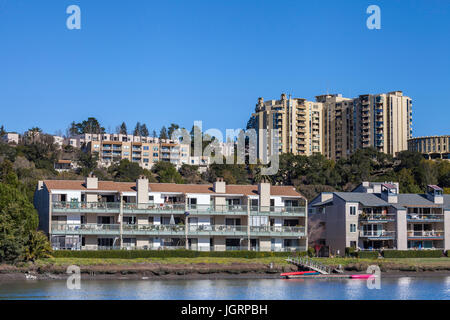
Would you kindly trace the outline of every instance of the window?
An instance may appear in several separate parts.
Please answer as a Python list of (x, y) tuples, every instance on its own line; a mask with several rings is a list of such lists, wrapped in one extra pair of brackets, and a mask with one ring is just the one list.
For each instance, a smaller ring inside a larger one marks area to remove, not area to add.
[(356, 224), (350, 224), (350, 232), (354, 233), (355, 231), (356, 233)]
[(143, 146), (143, 150), (149, 150), (149, 146)]
[(356, 207), (352, 206), (350, 208), (350, 215), (356, 215)]
[(123, 217), (123, 223), (127, 225), (135, 225), (136, 223), (136, 217), (132, 216), (127, 216), (129, 217)]

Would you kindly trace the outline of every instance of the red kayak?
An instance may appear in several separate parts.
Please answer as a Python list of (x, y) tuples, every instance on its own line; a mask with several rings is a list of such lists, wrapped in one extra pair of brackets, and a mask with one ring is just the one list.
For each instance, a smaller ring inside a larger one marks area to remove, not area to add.
[(288, 276), (301, 275), (314, 274), (318, 274), (318, 272), (314, 271), (304, 271), (300, 272), (289, 272), (280, 274), (280, 276)]

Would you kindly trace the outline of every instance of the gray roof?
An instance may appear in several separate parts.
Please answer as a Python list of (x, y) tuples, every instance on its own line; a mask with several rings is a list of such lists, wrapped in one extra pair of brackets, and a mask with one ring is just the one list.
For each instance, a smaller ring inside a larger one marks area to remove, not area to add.
[(316, 207), (326, 205), (331, 205), (333, 203), (333, 199), (331, 199), (333, 198), (326, 200), (322, 202), (313, 203), (311, 206)]
[[(450, 194), (443, 194), (444, 202), (443, 206), (435, 203), (427, 199), (427, 194), (398, 194), (398, 203), (389, 203), (381, 198), (379, 194), (359, 192), (334, 192), (333, 194), (348, 202), (355, 202), (360, 203), (364, 206), (371, 207), (392, 206), (398, 210), (413, 206), (418, 207), (444, 207), (445, 210), (450, 210)], [(322, 202), (319, 195), (309, 204), (314, 207), (332, 204), (332, 199), (327, 200)]]
[(392, 205), (385, 201), (375, 194), (371, 193), (355, 192), (335, 192), (334, 194), (346, 201), (349, 202), (358, 202), (362, 204), (364, 206), (369, 206), (373, 207), (380, 206), (388, 206)]
[(421, 207), (419, 206), (429, 207), (427, 206), (441, 207), (441, 205), (436, 204), (426, 198), (428, 197), (424, 194), (398, 194), (398, 204), (400, 205), (407, 206), (412, 207), (410, 206), (414, 206)]

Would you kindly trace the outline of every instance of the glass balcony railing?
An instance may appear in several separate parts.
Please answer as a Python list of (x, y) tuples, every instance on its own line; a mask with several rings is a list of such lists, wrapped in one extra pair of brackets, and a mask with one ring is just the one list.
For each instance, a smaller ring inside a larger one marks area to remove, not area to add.
[(410, 213), (412, 214), (407, 214), (407, 219), (409, 222), (413, 222), (415, 221), (419, 222), (426, 221), (428, 222), (433, 221), (442, 222), (444, 219), (444, 215), (442, 214), (422, 214)]
[[(131, 203), (123, 203), (123, 213), (149, 214), (153, 213), (180, 214), (187, 212), (194, 215), (215, 215), (219, 214), (236, 215), (248, 215), (248, 210), (247, 205), (236, 204), (234, 205), (214, 205), (191, 204), (187, 205), (183, 202), (175, 203), (147, 203), (143, 204)], [(52, 202), (52, 208), (54, 212), (100, 212), (119, 213), (120, 207), (120, 202)], [(268, 207), (250, 206), (250, 214), (261, 216), (305, 216), (305, 207), (297, 206), (272, 206)]]
[(391, 238), (395, 237), (395, 231), (377, 230), (371, 230), (367, 231), (364, 230), (360, 231), (360, 237), (377, 238)]
[(372, 222), (370, 221), (379, 222), (384, 222), (395, 221), (395, 215), (388, 214), (364, 213), (364, 212), (359, 215), (359, 220), (363, 222)]
[(413, 238), (417, 237), (424, 238), (443, 238), (444, 236), (444, 231), (433, 230), (425, 231), (418, 231), (408, 230), (407, 232), (408, 238)]
[(106, 211), (118, 211), (120, 207), (120, 202), (53, 202), (52, 207), (53, 211), (69, 211), (73, 212), (84, 211), (95, 211), (99, 212)]

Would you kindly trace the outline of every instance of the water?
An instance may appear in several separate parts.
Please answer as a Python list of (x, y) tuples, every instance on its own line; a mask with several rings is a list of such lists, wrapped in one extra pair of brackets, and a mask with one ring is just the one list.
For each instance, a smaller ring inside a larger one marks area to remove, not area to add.
[(368, 289), (365, 280), (338, 279), (301, 279), (287, 280), (281, 279), (189, 280), (82, 280), (80, 290), (68, 290), (65, 281), (61, 280), (31, 281), (18, 281), (0, 282), (0, 299), (75, 299), (79, 300), (88, 299), (164, 299), (197, 299), (201, 300), (218, 299), (245, 300), (249, 299), (288, 300), (319, 299), (348, 300), (359, 299), (367, 300), (380, 299), (396, 300), (413, 299), (438, 300), (450, 300), (450, 277), (430, 277), (426, 278), (406, 277), (398, 278), (381, 278), (381, 290)]

